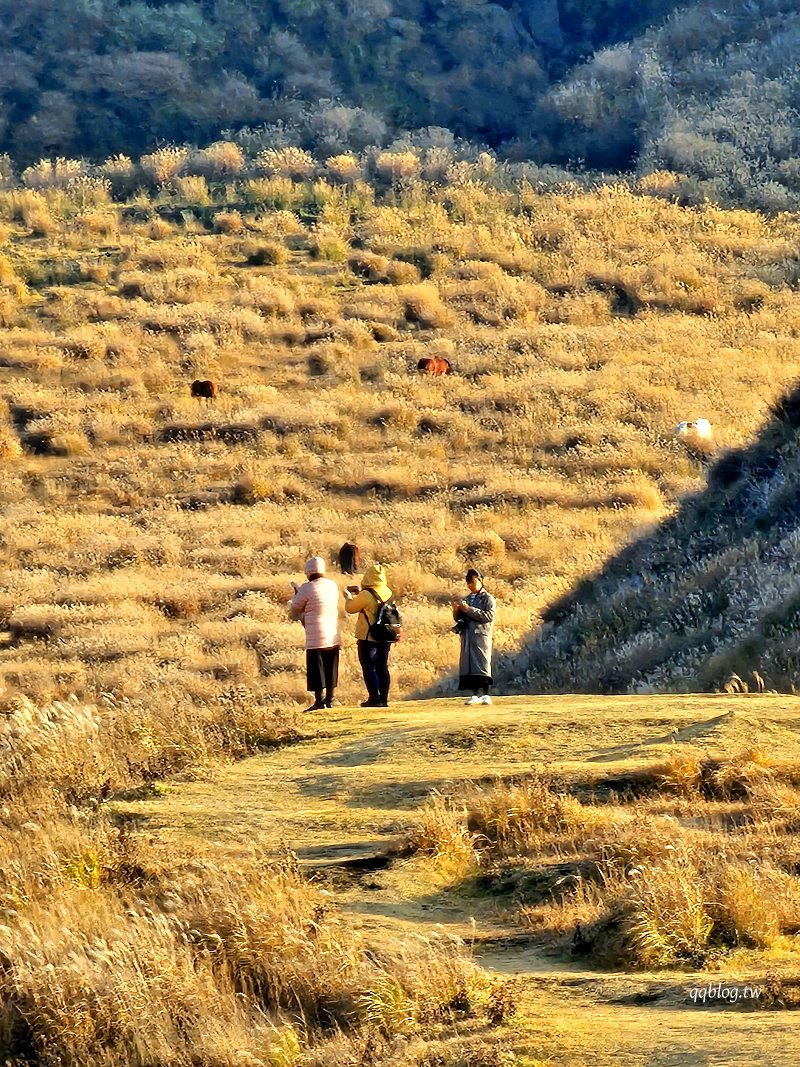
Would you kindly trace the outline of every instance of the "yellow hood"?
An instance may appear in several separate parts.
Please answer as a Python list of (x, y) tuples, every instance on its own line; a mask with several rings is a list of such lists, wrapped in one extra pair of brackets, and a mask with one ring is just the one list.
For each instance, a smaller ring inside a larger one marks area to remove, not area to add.
[(387, 599), (391, 595), (391, 591), (388, 586), (385, 569), (381, 564), (373, 564), (366, 569), (361, 584), (361, 588), (371, 588), (383, 600)]

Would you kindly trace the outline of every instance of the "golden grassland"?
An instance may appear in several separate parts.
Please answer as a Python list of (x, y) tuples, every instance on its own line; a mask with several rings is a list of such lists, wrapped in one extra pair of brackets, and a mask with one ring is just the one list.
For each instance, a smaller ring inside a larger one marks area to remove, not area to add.
[[(398, 703), (387, 710), (335, 709), (322, 715), (314, 736), (221, 769), (213, 782), (197, 781), (112, 801), (112, 810), (170, 855), (191, 848), (218, 865), (249, 855), (256, 840), (279, 858), (281, 841), (291, 841), (301, 867), (335, 898), (354, 930), (380, 946), (417, 938), (421, 929), (466, 940), (482, 967), (515, 977), (494, 990), (513, 1013), (495, 1035), (508, 1051), (557, 1063), (657, 1062), (656, 1055), (688, 1064), (703, 1064), (711, 1054), (729, 1062), (783, 1062), (763, 1042), (765, 1028), (786, 1036), (786, 1063), (796, 1054), (796, 1038), (774, 1010), (797, 1004), (798, 896), (796, 833), (799, 742), (796, 698), (784, 695), (686, 695), (580, 696), (497, 697), (491, 715), (447, 698)], [(757, 1005), (743, 996), (736, 1013), (698, 1020), (690, 991), (710, 984), (759, 990)]]
[[(106, 821), (104, 800), (178, 771), (200, 776), (220, 760), (295, 739), (308, 727), (297, 713), (305, 696), (300, 629), (285, 617), (290, 582), (311, 552), (331, 559), (346, 538), (386, 566), (401, 603), (408, 638), (393, 653), (394, 696), (405, 697), (439, 683), (456, 656), (446, 606), (468, 563), (481, 566), (498, 601), (498, 677), (511, 681), (515, 653), (547, 605), (702, 483), (704, 455), (671, 437), (676, 421), (704, 416), (715, 424), (715, 449), (748, 441), (796, 371), (800, 314), (795, 255), (800, 229), (795, 218), (677, 207), (646, 186), (538, 191), (528, 184), (496, 187), (476, 163), (443, 188), (402, 175), (378, 191), (357, 178), (303, 180), (277, 176), (219, 183), (169, 174), (115, 203), (106, 183), (89, 178), (31, 188), (0, 188), (0, 458), (0, 689), (3, 709), (3, 928), (4, 990), (0, 1042), (17, 1063), (314, 1063), (317, 1036), (337, 1031), (318, 1055), (325, 1063), (391, 1060), (391, 1034), (495, 1015), (482, 977), (454, 946), (376, 959), (286, 862), (260, 861), (242, 871), (198, 869), (190, 907), (170, 912), (168, 879), (153, 856)], [(345, 623), (341, 702), (361, 699), (354, 643)], [(414, 373), (418, 358), (447, 355), (456, 373), (431, 381)], [(222, 383), (214, 404), (190, 398), (189, 382), (206, 376)]]
[(606, 966), (644, 968), (716, 962), (734, 948), (781, 950), (795, 957), (794, 937), (800, 930), (800, 886), (794, 837), (798, 811), (797, 764), (775, 765), (758, 749), (734, 759), (708, 757), (690, 750), (676, 752), (661, 764), (632, 768), (604, 778), (599, 789), (580, 779), (557, 783), (541, 773), (487, 786), (467, 785), (454, 794), (436, 794), (411, 834), (408, 847), (434, 856), (453, 875), (466, 879), (479, 873), (482, 887), (512, 892), (522, 920), (547, 938), (562, 936), (562, 946)]
[[(9, 689), (37, 699), (108, 692), (133, 699), (156, 688), (200, 706), (233, 686), (244, 686), (266, 703), (294, 706), (304, 694), (298, 632), (283, 612), (289, 583), (310, 551), (330, 558), (346, 538), (386, 564), (403, 605), (410, 640), (395, 655), (396, 693), (409, 693), (441, 678), (455, 656), (444, 607), (469, 562), (484, 568), (501, 604), (496, 640), (500, 671), (547, 604), (601, 564), (613, 549), (669, 512), (679, 495), (702, 484), (703, 464), (671, 435), (675, 422), (702, 414), (715, 425), (715, 448), (745, 442), (765, 417), (768, 404), (794, 374), (798, 346), (793, 218), (685, 208), (622, 187), (537, 195), (529, 186), (495, 191), (475, 180), (441, 190), (409, 184), (376, 201), (372, 189), (275, 179), (284, 209), (243, 211), (247, 189), (228, 186), (203, 224), (172, 186), (126, 204), (75, 205), (63, 189), (2, 192), (4, 297), (3, 553), (8, 575), (0, 595), (0, 622), (10, 636), (0, 664)], [(457, 372), (446, 379), (424, 381), (412, 372), (418, 358), (434, 351), (449, 356)], [(214, 406), (190, 398), (187, 385), (196, 376), (221, 380), (223, 392)], [(344, 700), (359, 694), (351, 639), (345, 638)], [(249, 266), (266, 248), (276, 265)]]

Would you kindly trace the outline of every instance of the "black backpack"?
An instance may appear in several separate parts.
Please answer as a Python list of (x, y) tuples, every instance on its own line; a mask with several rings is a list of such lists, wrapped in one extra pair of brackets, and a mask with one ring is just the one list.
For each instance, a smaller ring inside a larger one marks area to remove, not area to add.
[(375, 621), (370, 624), (367, 616), (369, 638), (376, 642), (393, 643), (399, 641), (402, 635), (402, 622), (398, 608), (393, 602), (381, 601), (372, 588), (367, 587), (368, 591), (375, 597), (379, 604)]

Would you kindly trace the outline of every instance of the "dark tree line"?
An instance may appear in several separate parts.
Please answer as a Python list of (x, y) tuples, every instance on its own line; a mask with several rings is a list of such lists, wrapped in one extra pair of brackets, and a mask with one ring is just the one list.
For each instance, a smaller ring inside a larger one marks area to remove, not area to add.
[(22, 164), (49, 155), (101, 157), (122, 152), (135, 156), (161, 142), (209, 142), (225, 130), (266, 125), (283, 131), (289, 141), (315, 127), (309, 118), (321, 101), (339, 102), (359, 111), (343, 128), (325, 131), (334, 149), (375, 143), (399, 130), (432, 125), (446, 126), (458, 135), (494, 144), (522, 138), (551, 121), (541, 102), (549, 87), (599, 48), (630, 38), (670, 10), (673, 0), (427, 0), (125, 0), (0, 0), (0, 148)]
[(605, 170), (678, 171), (697, 184), (681, 195), (779, 210), (800, 207), (800, 11), (795, 0), (697, 0), (685, 5), (669, 0), (150, 0), (0, 0), (0, 154), (6, 151), (19, 166), (57, 155), (100, 161), (118, 152), (135, 157), (165, 143), (204, 145), (220, 137), (237, 138), (247, 150), (296, 144), (318, 157), (389, 144), (402, 132), (434, 126), (474, 143), (491, 145), (504, 158)]

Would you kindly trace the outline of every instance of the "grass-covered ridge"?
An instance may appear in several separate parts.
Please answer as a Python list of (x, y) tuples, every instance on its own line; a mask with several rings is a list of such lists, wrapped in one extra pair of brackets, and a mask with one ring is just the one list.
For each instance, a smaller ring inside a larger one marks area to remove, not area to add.
[[(508, 1062), (493, 1045), (506, 1000), (450, 941), (380, 944), (353, 934), (324, 893), (301, 877), (291, 856), (264, 855), (249, 830), (274, 777), (240, 823), (249, 847), (236, 872), (191, 844), (152, 843), (110, 820), (107, 807), (159, 797), (177, 772), (208, 792), (222, 761), (304, 738), (314, 727), (298, 713), (305, 695), (300, 629), (285, 618), (290, 585), (311, 552), (331, 559), (346, 538), (386, 565), (401, 604), (408, 637), (393, 654), (394, 697), (449, 683), (456, 652), (447, 605), (468, 564), (480, 565), (498, 599), (497, 668), (504, 685), (525, 680), (515, 658), (553, 603), (703, 488), (710, 452), (747, 446), (796, 372), (800, 304), (796, 288), (797, 220), (679, 205), (652, 195), (653, 184), (539, 187), (486, 156), (458, 161), (424, 153), (380, 153), (322, 164), (291, 151), (247, 161), (227, 141), (197, 154), (169, 149), (94, 171), (67, 160), (32, 168), (0, 191), (0, 505), (0, 910), (0, 1048), (19, 1064), (299, 1065)], [(340, 701), (352, 705), (362, 694), (352, 633), (345, 625)], [(677, 421), (710, 418), (716, 435), (706, 450), (672, 435)], [(439, 380), (417, 375), (419, 357), (445, 354), (455, 373)], [(430, 1042), (454, 1036), (477, 1041), (477, 1051), (430, 1053)], [(211, 403), (189, 395), (194, 378), (219, 381), (220, 397)], [(337, 764), (328, 762), (320, 781), (329, 792)]]
[[(715, 424), (710, 453), (747, 443), (796, 371), (796, 222), (713, 208), (687, 209), (624, 186), (545, 191), (493, 171), (489, 160), (458, 164), (439, 183), (425, 182), (407, 169), (426, 164), (417, 155), (377, 157), (374, 185), (358, 178), (292, 178), (278, 174), (213, 182), (200, 175), (152, 177), (165, 154), (141, 162), (137, 180), (151, 179), (131, 200), (113, 201), (105, 179), (42, 170), (38, 186), (0, 191), (5, 419), (3, 647), (0, 662), (9, 692), (47, 700), (71, 691), (91, 699), (104, 692), (135, 700), (157, 688), (196, 709), (257, 691), (259, 705), (297, 701), (303, 692), (296, 629), (284, 617), (288, 584), (312, 549), (330, 557), (346, 538), (387, 564), (407, 616), (410, 639), (396, 656), (397, 692), (408, 693), (440, 678), (454, 659), (444, 605), (468, 562), (484, 568), (501, 603), (498, 669), (508, 683), (525, 673), (509, 658), (552, 601), (597, 569), (625, 539), (661, 519), (705, 479), (704, 454), (672, 438), (676, 422), (701, 415)], [(420, 355), (447, 354), (457, 373), (429, 381), (414, 372)], [(189, 397), (189, 383), (196, 377), (220, 380), (221, 396), (213, 405)], [(359, 689), (348, 680), (341, 695), (353, 698)]]
[(722, 684), (796, 692), (798, 653), (797, 639), (798, 581), (795, 564), (798, 520), (797, 469), (798, 394), (796, 388), (780, 398), (757, 438), (746, 448), (727, 451), (710, 467), (708, 488), (686, 500), (679, 510), (654, 531), (609, 560), (596, 579), (584, 582), (544, 613), (544, 625), (516, 666), (527, 673), (521, 683), (543, 691), (702, 691)]

